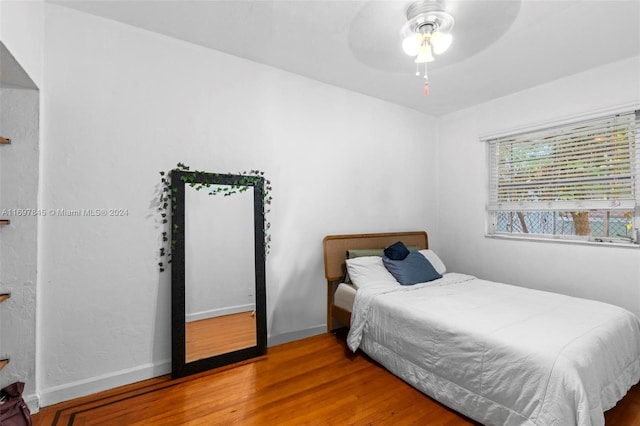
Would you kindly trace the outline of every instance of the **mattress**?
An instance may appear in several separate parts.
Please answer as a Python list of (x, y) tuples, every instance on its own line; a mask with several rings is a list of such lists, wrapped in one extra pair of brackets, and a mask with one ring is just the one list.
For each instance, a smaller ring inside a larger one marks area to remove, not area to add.
[(486, 425), (562, 426), (567, 425), (604, 426), (604, 412), (615, 405), (640, 378), (640, 322), (635, 315), (619, 307), (599, 302), (482, 280), (468, 275), (450, 273), (435, 281), (408, 286), (379, 281), (357, 291), (347, 343), (352, 350), (361, 349), (396, 375), (432, 397), (467, 416)]
[(351, 284), (341, 283), (337, 287), (334, 296), (334, 305), (347, 311), (351, 312), (354, 303), (356, 291), (358, 291)]

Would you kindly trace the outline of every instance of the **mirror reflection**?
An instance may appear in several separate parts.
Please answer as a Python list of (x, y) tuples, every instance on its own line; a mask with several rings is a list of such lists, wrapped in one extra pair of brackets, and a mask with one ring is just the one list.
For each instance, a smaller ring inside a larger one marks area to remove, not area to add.
[(266, 322), (264, 204), (265, 182), (263, 177), (173, 170), (171, 176), (172, 204), (172, 256), (171, 261), (172, 301), (172, 376), (176, 378), (262, 355), (266, 352)]
[(187, 185), (185, 191), (185, 340), (186, 362), (192, 361), (256, 345), (255, 289), (253, 213), (253, 188), (228, 196), (212, 196), (207, 193), (222, 186), (214, 184), (210, 189), (199, 191)]

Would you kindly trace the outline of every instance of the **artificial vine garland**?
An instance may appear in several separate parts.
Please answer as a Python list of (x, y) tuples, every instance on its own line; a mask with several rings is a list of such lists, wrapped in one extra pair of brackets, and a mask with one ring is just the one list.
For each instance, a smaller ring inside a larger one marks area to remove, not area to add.
[[(181, 180), (197, 191), (208, 189), (208, 195), (218, 195), (229, 196), (247, 191), (251, 186), (255, 186), (259, 179), (264, 178), (264, 172), (259, 170), (244, 171), (236, 174), (228, 173), (219, 176), (239, 176), (231, 185), (217, 185), (212, 189), (212, 184), (201, 182), (201, 175), (209, 176), (218, 174), (195, 170), (192, 174), (182, 176)], [(171, 187), (172, 171), (190, 171), (190, 167), (178, 162), (175, 169), (168, 172), (160, 171), (161, 179), (161, 185), (160, 204), (158, 208), (161, 218), (161, 222), (165, 227), (169, 220), (169, 207), (172, 215), (174, 214), (176, 207), (175, 203), (176, 199)], [(265, 215), (265, 224), (264, 228), (265, 236), (265, 254), (269, 254), (271, 237), (269, 232), (270, 224), (266, 219), (272, 199), (270, 193), (272, 188), (269, 180), (265, 179), (262, 203), (262, 207)], [(171, 229), (172, 238), (169, 238), (167, 229), (162, 232), (162, 244), (159, 252), (161, 259), (166, 257), (166, 264), (170, 264), (173, 251), (176, 243), (175, 235), (178, 231), (178, 225), (174, 224)], [(165, 271), (165, 262), (161, 261), (158, 264), (160, 272)]]

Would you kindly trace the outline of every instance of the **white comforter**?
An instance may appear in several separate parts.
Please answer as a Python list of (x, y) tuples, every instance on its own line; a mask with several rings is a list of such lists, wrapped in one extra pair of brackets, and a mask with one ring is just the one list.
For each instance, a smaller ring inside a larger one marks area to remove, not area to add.
[(640, 378), (640, 323), (637, 317), (624, 309), (608, 304), (476, 279), (472, 276), (450, 273), (439, 280), (407, 287), (380, 282), (357, 291), (347, 343), (353, 352), (359, 347), (392, 372), (422, 391), (454, 409), (486, 425), (536, 425), (541, 426), (604, 425), (604, 411), (614, 406)]

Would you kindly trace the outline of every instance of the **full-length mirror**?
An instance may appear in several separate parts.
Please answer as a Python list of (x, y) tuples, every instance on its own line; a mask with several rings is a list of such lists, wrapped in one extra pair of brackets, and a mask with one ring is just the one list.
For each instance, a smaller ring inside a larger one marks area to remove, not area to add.
[(174, 208), (172, 219), (173, 243), (172, 258), (172, 373), (175, 378), (265, 354), (266, 349), (265, 275), (263, 178), (251, 176), (181, 171), (175, 170), (171, 177)]

